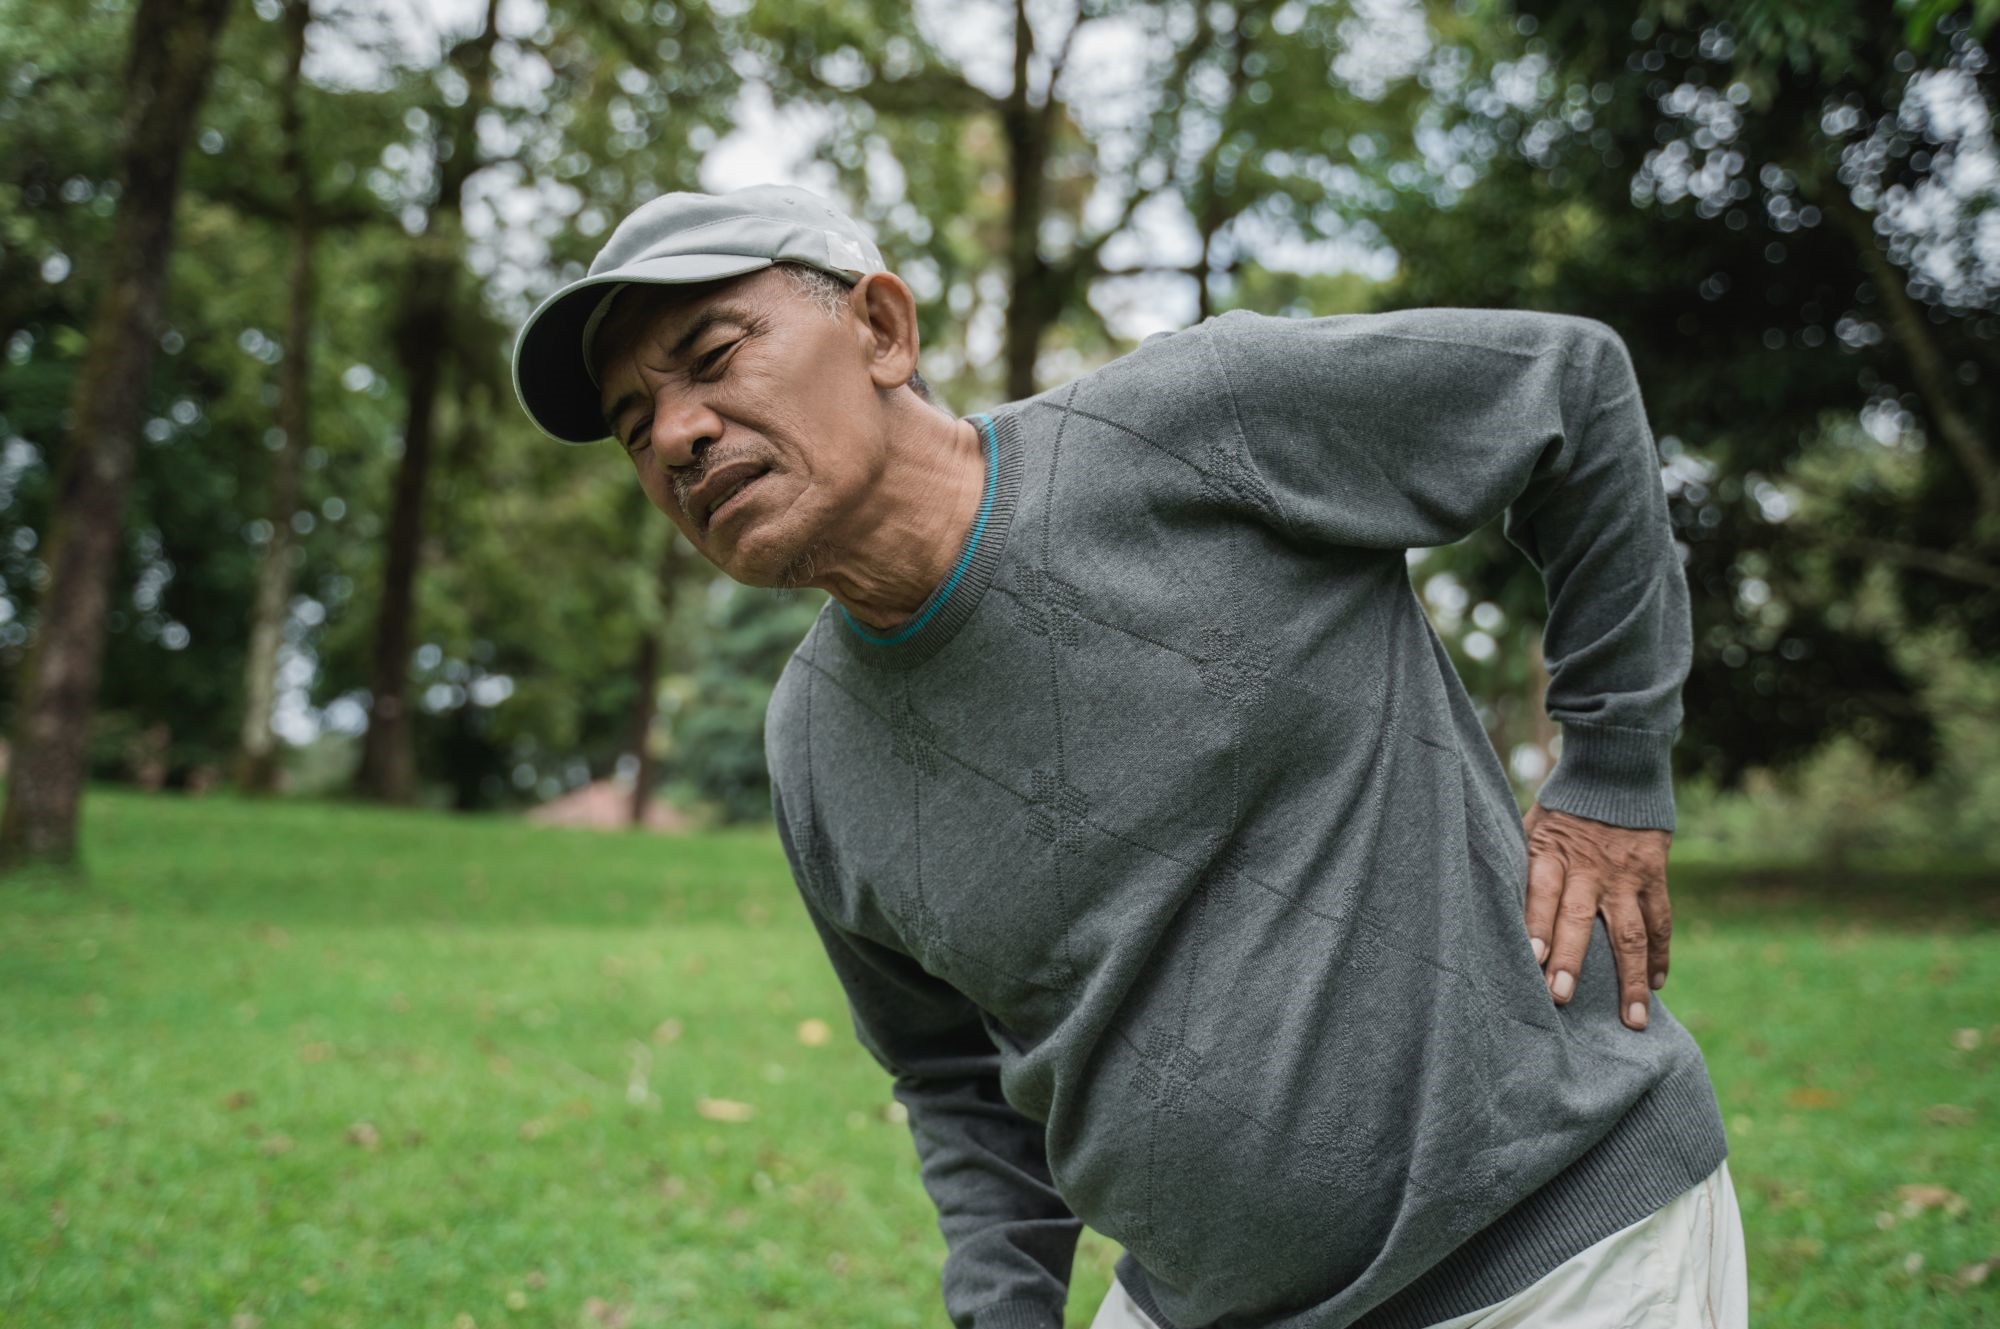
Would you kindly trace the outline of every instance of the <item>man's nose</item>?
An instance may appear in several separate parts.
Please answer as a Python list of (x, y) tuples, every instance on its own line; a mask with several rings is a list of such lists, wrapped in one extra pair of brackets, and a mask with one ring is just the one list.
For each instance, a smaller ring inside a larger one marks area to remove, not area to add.
[(651, 429), (651, 444), (661, 461), (671, 467), (679, 468), (694, 465), (702, 451), (712, 444), (722, 431), (722, 420), (706, 403), (684, 402), (663, 407), (657, 411)]

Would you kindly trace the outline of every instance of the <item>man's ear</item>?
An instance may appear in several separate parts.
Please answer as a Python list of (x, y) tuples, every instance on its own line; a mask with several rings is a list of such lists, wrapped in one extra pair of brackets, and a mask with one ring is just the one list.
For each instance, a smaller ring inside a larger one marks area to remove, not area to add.
[(901, 278), (887, 271), (865, 274), (852, 288), (849, 299), (861, 322), (863, 349), (870, 377), (878, 389), (888, 390), (907, 385), (917, 366), (919, 339), (914, 293)]

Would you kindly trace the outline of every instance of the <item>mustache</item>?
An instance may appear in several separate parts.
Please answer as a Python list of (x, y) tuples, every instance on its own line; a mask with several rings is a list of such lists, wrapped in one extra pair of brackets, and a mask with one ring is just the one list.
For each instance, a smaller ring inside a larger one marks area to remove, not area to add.
[(713, 472), (741, 460), (749, 460), (748, 456), (740, 459), (732, 455), (717, 458), (710, 450), (702, 453), (696, 460), (685, 467), (673, 468), (670, 473), (669, 482), (680, 510), (690, 521), (694, 520), (691, 503), (692, 492)]
[(675, 471), (671, 478), (671, 484), (678, 505), (684, 516), (692, 517), (690, 507), (690, 494), (706, 474), (709, 468), (706, 464), (699, 464)]
[(692, 521), (691, 492), (713, 471), (720, 465), (729, 463), (730, 458), (719, 462), (709, 453), (705, 452), (696, 461), (685, 467), (675, 469), (671, 475), (670, 482), (680, 511)]

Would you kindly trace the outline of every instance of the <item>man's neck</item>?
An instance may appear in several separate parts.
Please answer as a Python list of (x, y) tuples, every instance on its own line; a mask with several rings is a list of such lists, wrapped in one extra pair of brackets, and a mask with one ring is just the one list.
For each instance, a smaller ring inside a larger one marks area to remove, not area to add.
[(906, 427), (896, 432), (878, 486), (879, 502), (870, 506), (865, 525), (841, 558), (808, 583), (826, 589), (857, 621), (876, 629), (890, 629), (909, 619), (947, 576), (970, 531), (985, 490), (986, 461), (978, 429), (972, 423), (926, 407), (912, 413)]

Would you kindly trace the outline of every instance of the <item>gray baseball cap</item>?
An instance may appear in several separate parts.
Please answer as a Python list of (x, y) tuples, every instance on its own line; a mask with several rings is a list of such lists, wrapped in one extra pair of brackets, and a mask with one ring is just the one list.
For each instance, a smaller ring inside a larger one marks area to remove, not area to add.
[(767, 183), (719, 193), (671, 192), (646, 202), (623, 219), (590, 264), (587, 275), (563, 286), (540, 304), (519, 330), (512, 356), (514, 388), (523, 407), (541, 432), (566, 443), (589, 443), (610, 433), (601, 415), (600, 390), (588, 360), (590, 340), (618, 292), (633, 283), (667, 285), (705, 282), (748, 273), (782, 260), (815, 267), (852, 284), (868, 273), (887, 270), (877, 247), (856, 222), (807, 189)]

